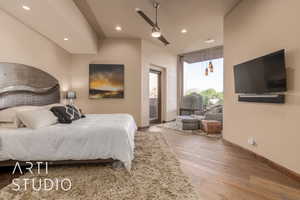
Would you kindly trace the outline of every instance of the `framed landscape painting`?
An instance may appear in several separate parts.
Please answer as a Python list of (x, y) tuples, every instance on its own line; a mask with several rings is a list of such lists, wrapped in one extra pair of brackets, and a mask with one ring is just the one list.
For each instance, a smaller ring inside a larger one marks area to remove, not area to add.
[(124, 65), (112, 64), (90, 64), (89, 67), (89, 98), (92, 99), (115, 98), (124, 98)]

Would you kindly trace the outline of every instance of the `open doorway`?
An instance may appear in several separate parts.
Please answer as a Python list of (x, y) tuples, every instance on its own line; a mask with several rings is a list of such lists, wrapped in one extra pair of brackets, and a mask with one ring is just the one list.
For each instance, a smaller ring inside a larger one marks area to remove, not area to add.
[(149, 76), (149, 115), (150, 123), (161, 123), (161, 90), (161, 72), (157, 70), (150, 69)]
[(184, 89), (183, 94), (184, 96), (192, 94), (198, 94), (202, 96), (203, 100), (203, 107), (208, 108), (217, 105), (223, 105), (223, 58), (219, 58), (215, 59), (198, 62), (192, 63), (186, 63), (185, 61), (183, 67), (184, 71), (184, 82), (183, 87)]
[(208, 120), (213, 120), (223, 122), (223, 58), (217, 58), (215, 59), (205, 60), (198, 62), (189, 63), (185, 62), (183, 64), (183, 93), (182, 108), (180, 108), (180, 115), (200, 115), (203, 119)]

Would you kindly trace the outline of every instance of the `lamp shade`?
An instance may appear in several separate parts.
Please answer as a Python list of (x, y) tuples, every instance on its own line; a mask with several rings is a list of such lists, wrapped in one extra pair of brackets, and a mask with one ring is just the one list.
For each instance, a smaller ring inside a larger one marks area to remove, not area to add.
[(66, 99), (76, 99), (76, 92), (74, 91), (67, 91), (66, 95)]

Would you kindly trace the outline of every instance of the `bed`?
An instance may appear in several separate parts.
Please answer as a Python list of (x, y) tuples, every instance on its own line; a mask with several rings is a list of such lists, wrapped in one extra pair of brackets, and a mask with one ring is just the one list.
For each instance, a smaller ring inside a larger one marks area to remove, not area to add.
[[(6, 165), (20, 161), (50, 161), (50, 163), (71, 163), (75, 161), (92, 162), (117, 160), (123, 162), (126, 168), (130, 170), (132, 161), (134, 158), (134, 138), (137, 127), (132, 116), (128, 114), (88, 114), (86, 117), (72, 122), (72, 124), (55, 124), (51, 126), (37, 129), (23, 128), (12, 129), (4, 128), (0, 128), (0, 166)], [(58, 81), (48, 73), (29, 66), (11, 63), (0, 63), (0, 110), (22, 105), (28, 105), (43, 106), (49, 104), (58, 103), (60, 100), (60, 94)]]
[(49, 161), (70, 160), (81, 160), (110, 159), (118, 160), (124, 163), (126, 168), (130, 169), (132, 161), (134, 157), (134, 135), (136, 130), (136, 126), (132, 117), (126, 114), (91, 114), (82, 119), (75, 121), (71, 124), (57, 124), (47, 127), (39, 129), (22, 128), (14, 129), (0, 129), (0, 142), (1, 146), (0, 153), (0, 160), (15, 160), (24, 161), (33, 160), (38, 161), (45, 160)]

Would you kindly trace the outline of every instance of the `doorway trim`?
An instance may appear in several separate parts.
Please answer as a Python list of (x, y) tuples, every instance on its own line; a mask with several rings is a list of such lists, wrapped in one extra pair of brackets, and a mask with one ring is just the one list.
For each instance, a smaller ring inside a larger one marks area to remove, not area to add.
[[(166, 99), (167, 91), (167, 68), (163, 66), (160, 66), (152, 63), (148, 65), (148, 71), (147, 69), (148, 75), (150, 71), (151, 70), (160, 71), (161, 73), (161, 111), (161, 123), (162, 123), (166, 121), (167, 113), (167, 106), (166, 102), (167, 98)], [(147, 88), (148, 97), (147, 98), (148, 103), (147, 110), (149, 111), (150, 106), (149, 105), (149, 86)], [(148, 118), (147, 122), (149, 123), (150, 122), (149, 118), (149, 114), (147, 111), (148, 115), (147, 118)], [(147, 77), (148, 77), (147, 85), (149, 85), (149, 74)]]
[[(149, 122), (152, 123), (161, 123), (162, 121), (162, 71), (160, 70), (155, 69), (151, 68), (149, 70), (149, 74), (152, 73), (157, 74), (158, 76), (158, 114), (157, 119), (151, 120), (149, 116)], [(149, 111), (150, 109), (150, 103), (149, 105)], [(150, 97), (150, 96), (151, 95), (147, 96)]]

